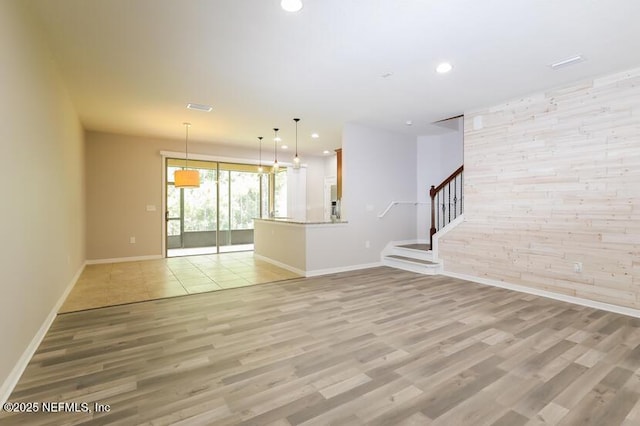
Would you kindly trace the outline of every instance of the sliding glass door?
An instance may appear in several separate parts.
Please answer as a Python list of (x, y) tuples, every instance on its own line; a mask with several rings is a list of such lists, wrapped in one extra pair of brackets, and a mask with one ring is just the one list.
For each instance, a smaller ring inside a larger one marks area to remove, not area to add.
[[(219, 228), (220, 234), (218, 242), (221, 251), (234, 251), (238, 249), (253, 249), (253, 219), (261, 216), (261, 180), (268, 177), (259, 174), (254, 166), (220, 163), (219, 185), (220, 197), (220, 224)], [(268, 193), (263, 196), (269, 197)]]
[(216, 235), (218, 219), (217, 194), (217, 164), (199, 161), (189, 162), (189, 166), (198, 170), (200, 175), (200, 187), (196, 189), (187, 189), (175, 188), (173, 180), (174, 171), (182, 168), (184, 160), (167, 159), (167, 168), (166, 203), (167, 209), (166, 214), (167, 224), (166, 228), (167, 256), (192, 254), (217, 253)]
[[(184, 160), (167, 159), (166, 205), (167, 209), (166, 244), (168, 257), (195, 254), (205, 254), (245, 250), (253, 250), (253, 218), (267, 216), (282, 205), (286, 206), (286, 179), (282, 178), (283, 174), (259, 174), (256, 166), (251, 165), (202, 161), (189, 161), (189, 167), (199, 170), (201, 183), (199, 188), (187, 189), (174, 188), (173, 173), (184, 165)], [(284, 196), (284, 200), (278, 200)]]

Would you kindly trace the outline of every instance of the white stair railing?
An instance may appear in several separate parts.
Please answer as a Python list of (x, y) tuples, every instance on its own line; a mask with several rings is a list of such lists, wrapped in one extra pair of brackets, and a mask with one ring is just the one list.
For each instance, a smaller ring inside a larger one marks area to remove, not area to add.
[(407, 201), (391, 201), (389, 205), (387, 207), (382, 213), (378, 214), (378, 218), (383, 218), (394, 206), (403, 204), (408, 205), (427, 205), (431, 204), (427, 202)]

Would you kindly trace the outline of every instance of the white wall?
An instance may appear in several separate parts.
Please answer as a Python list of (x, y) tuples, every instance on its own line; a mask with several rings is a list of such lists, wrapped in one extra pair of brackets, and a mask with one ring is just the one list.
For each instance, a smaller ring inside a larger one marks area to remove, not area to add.
[(291, 218), (297, 221), (307, 221), (307, 167), (302, 167), (295, 169), (290, 166), (287, 170), (287, 217)]
[(0, 172), (3, 204), (0, 212), (4, 248), (0, 257), (0, 292), (0, 402), (6, 397), (36, 345), (39, 336), (54, 317), (56, 306), (83, 266), (85, 259), (84, 242), (85, 238), (84, 197), (83, 134), (77, 115), (49, 53), (43, 38), (20, 0), (2, 0), (0, 4), (0, 51), (2, 56), (0, 70), (0, 157), (4, 160)]
[[(381, 251), (388, 241), (416, 239), (416, 207), (412, 205), (395, 206), (382, 220), (377, 217), (392, 200), (416, 200), (416, 139), (412, 136), (384, 131), (353, 124), (346, 124), (343, 130), (343, 183), (342, 218), (350, 222), (338, 249), (351, 265), (364, 264), (379, 261)], [(369, 248), (364, 247), (369, 240)]]
[[(461, 125), (459, 131), (453, 131), (440, 135), (420, 136), (417, 140), (417, 201), (430, 203), (429, 190), (432, 185), (438, 185), (454, 171), (463, 164), (463, 131)], [(430, 204), (425, 204), (418, 207), (417, 225), (418, 239), (425, 240), (429, 238), (429, 234), (431, 215), (431, 209)]]
[[(307, 166), (306, 173), (307, 171), (306, 208), (307, 210), (306, 219), (310, 221), (322, 221), (323, 217), (324, 199), (323, 200), (324, 182), (325, 176), (328, 176), (325, 165), (327, 159), (323, 157), (310, 157), (302, 159)], [(332, 175), (335, 176), (335, 167)]]
[(300, 274), (306, 270), (307, 254), (305, 248), (306, 233), (305, 226), (301, 225), (269, 220), (256, 220), (254, 224), (255, 228), (254, 232), (255, 254), (266, 258), (277, 263), (281, 266), (286, 265), (292, 270)]
[(336, 177), (337, 175), (337, 155), (334, 153), (326, 157), (324, 157), (324, 168), (325, 166), (324, 172), (326, 177)]

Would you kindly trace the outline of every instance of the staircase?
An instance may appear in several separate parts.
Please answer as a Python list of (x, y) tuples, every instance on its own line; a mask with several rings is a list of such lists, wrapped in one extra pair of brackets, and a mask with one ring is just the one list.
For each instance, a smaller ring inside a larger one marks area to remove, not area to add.
[[(383, 265), (427, 275), (435, 275), (442, 272), (442, 265), (431, 250), (434, 242), (434, 235), (441, 232), (445, 233), (460, 223), (463, 218), (463, 195), (464, 191), (463, 178), (464, 166), (462, 165), (441, 183), (437, 186), (431, 186), (429, 193), (431, 200), (431, 224), (428, 241), (415, 241), (393, 242), (388, 243), (381, 254), (381, 261)], [(382, 219), (393, 206), (400, 204), (411, 204), (411, 202), (392, 201), (385, 211), (377, 216)], [(423, 204), (414, 201), (414, 205)]]
[[(464, 166), (461, 166), (437, 186), (431, 186), (429, 193), (431, 200), (431, 225), (428, 241), (394, 242), (388, 243), (381, 255), (381, 260), (383, 265), (427, 275), (436, 275), (442, 271), (442, 266), (431, 249), (435, 234), (441, 231), (446, 232), (447, 228), (454, 227), (462, 219), (463, 209), (463, 178)], [(377, 217), (382, 218), (391, 207), (401, 202), (392, 202), (385, 212)]]
[(433, 245), (433, 235), (445, 227), (459, 216), (463, 214), (463, 179), (464, 165), (462, 165), (440, 184), (437, 187), (432, 185), (429, 192), (431, 200), (431, 215), (430, 244)]
[(389, 243), (382, 252), (381, 259), (383, 265), (409, 271), (427, 275), (435, 275), (440, 273), (441, 269), (441, 264), (433, 259), (433, 253), (429, 244), (416, 242), (410, 243), (405, 242), (401, 243)]

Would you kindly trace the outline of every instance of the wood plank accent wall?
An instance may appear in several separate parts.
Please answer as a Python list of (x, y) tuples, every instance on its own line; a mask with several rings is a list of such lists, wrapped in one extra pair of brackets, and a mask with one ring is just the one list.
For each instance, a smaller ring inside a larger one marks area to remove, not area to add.
[[(465, 160), (465, 222), (439, 240), (440, 257), (444, 262), (445, 271), (534, 288), (627, 307), (640, 308), (640, 68), (520, 99), (498, 106), (465, 114), (464, 154)], [(583, 272), (574, 272), (574, 262), (582, 262)]]

